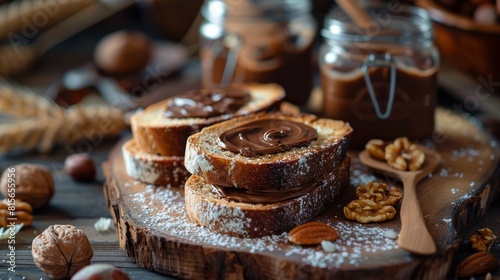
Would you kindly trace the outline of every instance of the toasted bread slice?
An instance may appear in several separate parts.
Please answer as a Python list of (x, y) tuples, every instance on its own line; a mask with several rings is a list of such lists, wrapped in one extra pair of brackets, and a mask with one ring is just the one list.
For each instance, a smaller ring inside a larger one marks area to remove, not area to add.
[(281, 103), (285, 96), (283, 88), (276, 84), (246, 84), (241, 86), (247, 89), (251, 96), (250, 101), (236, 112), (208, 118), (169, 118), (164, 116), (169, 99), (159, 102), (148, 107), (143, 111), (134, 114), (131, 118), (131, 126), (134, 137), (140, 149), (146, 153), (164, 156), (184, 156), (186, 139), (192, 134), (196, 133), (205, 127), (231, 118), (237, 116), (247, 115), (252, 113), (264, 111), (278, 110)]
[[(217, 185), (257, 190), (286, 189), (297, 186), (328, 173), (338, 164), (342, 162), (346, 155), (349, 138), (353, 130), (347, 123), (329, 119), (322, 119), (313, 115), (305, 114), (290, 116), (277, 113), (263, 113), (222, 122), (206, 128), (188, 138), (185, 156), (185, 167), (192, 174), (204, 177), (207, 182)], [(318, 135), (318, 139), (303, 147), (295, 147), (288, 151), (271, 154), (257, 155), (249, 157), (223, 149), (217, 143), (219, 135), (226, 130), (259, 120), (277, 118), (306, 124), (314, 128)]]
[(281, 233), (290, 230), (296, 226), (309, 221), (327, 209), (334, 202), (343, 186), (347, 185), (349, 181), (349, 174), (350, 158), (346, 157), (334, 170), (312, 182), (315, 186), (311, 191), (303, 195), (280, 202), (269, 204), (255, 204), (236, 202), (221, 198), (212, 191), (212, 184), (208, 183), (203, 177), (192, 175), (185, 184), (185, 197), (186, 209), (189, 219), (198, 224), (217, 232), (234, 236), (254, 238)]
[(189, 176), (190, 175), (183, 165), (184, 157), (169, 157), (153, 155), (142, 152), (137, 146), (136, 142), (132, 139), (124, 143), (122, 147), (122, 151), (124, 159), (126, 171), (128, 175), (144, 183), (157, 185), (177, 187), (182, 187)]

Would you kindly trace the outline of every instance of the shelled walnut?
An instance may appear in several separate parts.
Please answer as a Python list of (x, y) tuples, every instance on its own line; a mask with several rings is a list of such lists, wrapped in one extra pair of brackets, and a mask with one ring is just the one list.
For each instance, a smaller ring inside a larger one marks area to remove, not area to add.
[(472, 235), (469, 240), (470, 240), (472, 248), (477, 251), (479, 251), (488, 252), (494, 244), (497, 238), (489, 228), (483, 228), (478, 230), (477, 229), (477, 234)]
[(396, 139), (395, 139), (393, 143), (386, 146), (385, 149), (385, 158), (388, 164), (395, 169), (404, 171), (406, 170), (415, 171), (421, 169), (422, 166), (425, 160), (425, 155), (423, 151), (415, 144), (411, 142), (405, 137), (401, 137)]
[(32, 213), (33, 211), (31, 205), (28, 203), (18, 200), (10, 201), (12, 200), (3, 199), (5, 200), (0, 201), (0, 227), (6, 227), (9, 223), (8, 218), (16, 218), (16, 224), (23, 223), (25, 227), (31, 226), (33, 219)]
[(361, 199), (368, 199), (373, 201), (381, 205), (389, 205), (393, 206), (399, 201), (401, 197), (401, 193), (399, 189), (395, 188), (389, 189), (387, 184), (383, 183), (373, 182), (368, 183), (359, 185), (356, 190), (356, 195)]
[(365, 146), (365, 148), (368, 152), (371, 157), (376, 159), (378, 160), (385, 161), (385, 142), (379, 139), (371, 139), (373, 140), (369, 140)]
[(34, 239), (32, 243), (32, 254), (35, 264), (50, 277), (54, 279), (68, 279), (81, 269), (90, 264), (90, 261), (93, 256), (93, 251), (87, 237), (82, 230), (70, 225), (52, 225)]
[(344, 209), (344, 214), (347, 219), (357, 221), (361, 223), (381, 222), (395, 218), (396, 211), (394, 207), (389, 205), (383, 205), (379, 204), (372, 200), (368, 199), (358, 199), (350, 202)]

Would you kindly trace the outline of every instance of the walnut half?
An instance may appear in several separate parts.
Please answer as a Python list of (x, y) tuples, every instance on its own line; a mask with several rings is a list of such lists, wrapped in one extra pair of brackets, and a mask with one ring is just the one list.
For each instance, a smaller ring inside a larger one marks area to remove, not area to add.
[(0, 227), (6, 227), (9, 223), (8, 218), (16, 218), (16, 223), (23, 223), (25, 227), (31, 226), (33, 219), (32, 213), (33, 211), (31, 205), (28, 203), (18, 200), (11, 201), (7, 199), (3, 199), (5, 200), (0, 201)]
[(401, 197), (401, 193), (399, 189), (395, 188), (389, 189), (387, 184), (383, 183), (373, 182), (368, 183), (359, 185), (356, 190), (356, 195), (361, 199), (369, 199), (381, 205), (389, 205), (393, 206), (399, 201)]
[(82, 230), (70, 225), (52, 225), (34, 239), (32, 243), (32, 254), (35, 264), (50, 277), (53, 279), (68, 279), (81, 269), (90, 264), (90, 261), (93, 256), (93, 251), (87, 237)]
[(488, 252), (494, 244), (497, 238), (489, 228), (483, 228), (478, 230), (477, 229), (477, 234), (472, 235), (469, 240), (470, 240), (472, 248), (477, 251), (479, 251)]
[(371, 157), (378, 160), (383, 161), (385, 161), (385, 144), (383, 140), (377, 139), (371, 139), (373, 140), (369, 140), (365, 146), (365, 148), (368, 152), (370, 156)]
[(405, 137), (402, 137), (395, 139), (393, 143), (386, 146), (385, 149), (385, 158), (388, 164), (392, 167), (398, 170), (407, 171), (405, 170), (415, 171), (421, 169), (422, 166), (425, 160), (425, 155), (423, 151), (415, 144), (411, 142)]
[(394, 207), (389, 205), (383, 205), (379, 204), (372, 200), (368, 199), (358, 199), (350, 202), (344, 209), (344, 214), (347, 219), (356, 221), (362, 223), (381, 222), (392, 219), (396, 216), (396, 211)]

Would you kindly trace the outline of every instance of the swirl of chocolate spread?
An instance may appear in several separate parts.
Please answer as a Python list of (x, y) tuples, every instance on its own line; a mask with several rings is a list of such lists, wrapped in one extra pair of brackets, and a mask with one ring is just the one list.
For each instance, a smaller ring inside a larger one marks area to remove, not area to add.
[(224, 89), (210, 90), (203, 89), (199, 90), (192, 90), (177, 96), (169, 100), (164, 116), (174, 118), (207, 118), (236, 112), (242, 107), (246, 105), (251, 98), (250, 94), (246, 91), (242, 89)]
[(226, 199), (232, 201), (244, 203), (259, 204), (270, 204), (279, 202), (287, 200), (304, 195), (304, 194), (308, 193), (316, 188), (321, 180), (318, 180), (285, 190), (265, 190), (253, 191), (245, 189), (238, 188), (226, 187), (216, 185), (212, 185), (212, 193), (216, 195), (217, 197)]
[(248, 157), (254, 156), (258, 154), (262, 155), (283, 152), (290, 150), (295, 147), (303, 147), (309, 145), (310, 142), (317, 140), (318, 136), (315, 129), (305, 124), (293, 121), (282, 119), (262, 119), (245, 124), (231, 129), (221, 133), (218, 139), (218, 145), (227, 150)]

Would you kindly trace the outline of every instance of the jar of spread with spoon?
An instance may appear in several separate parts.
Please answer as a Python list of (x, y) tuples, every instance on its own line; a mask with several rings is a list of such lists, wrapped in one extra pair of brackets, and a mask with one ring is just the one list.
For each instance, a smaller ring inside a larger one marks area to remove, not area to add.
[(317, 28), (316, 24), (310, 13), (311, 5), (309, 0), (290, 1), (286, 0), (207, 0), (202, 8), (202, 13), (205, 19), (200, 28), (201, 40), (202, 44), (200, 53), (202, 69), (202, 82), (204, 88), (220, 88), (236, 83), (258, 82), (265, 83), (277, 83), (284, 87), (287, 101), (299, 105), (305, 104), (309, 98), (312, 87), (312, 73), (311, 64), (312, 48)]
[(335, 9), (327, 16), (322, 34), (325, 42), (321, 47), (319, 55), (322, 89), (323, 93), (322, 114), (326, 117), (348, 121), (355, 131), (351, 140), (351, 148), (361, 147), (369, 140), (375, 138), (387, 140), (403, 136), (414, 139), (424, 139), (431, 136), (434, 126), (434, 114), (436, 103), (436, 82), (439, 65), (439, 54), (433, 42), (434, 35), (431, 20), (425, 11), (417, 7), (400, 5), (396, 6), (388, 4), (384, 5), (365, 7), (373, 20), (369, 26), (357, 27), (341, 9)]

